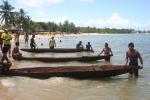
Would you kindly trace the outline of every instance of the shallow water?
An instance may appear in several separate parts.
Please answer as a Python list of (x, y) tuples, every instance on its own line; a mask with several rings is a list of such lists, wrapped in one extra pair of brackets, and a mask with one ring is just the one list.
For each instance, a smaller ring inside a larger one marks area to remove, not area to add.
[[(104, 42), (108, 42), (114, 53), (114, 55), (111, 59), (111, 64), (124, 64), (125, 57), (125, 53), (127, 50), (127, 46), (129, 42), (135, 42), (135, 47), (141, 54), (143, 58), (144, 62), (144, 69), (140, 70), (140, 74), (139, 78), (130, 77), (126, 74), (114, 77), (101, 79), (90, 79), (82, 80), (70, 78), (54, 77), (47, 79), (42, 80), (40, 79), (36, 79), (25, 77), (0, 77), (0, 100), (150, 100), (150, 95), (149, 97), (150, 91), (150, 61), (150, 35), (128, 35), (130, 34), (120, 35), (116, 34), (114, 35), (100, 35), (66, 36), (65, 37), (61, 36), (56, 36), (55, 38), (57, 43), (57, 47), (68, 47), (73, 48), (79, 40), (83, 41), (84, 46), (89, 40), (92, 45), (95, 52), (93, 53), (70, 53), (66, 54), (58, 53), (60, 54), (53, 53), (49, 53), (39, 54), (29, 53), (21, 51), (24, 56), (49, 56), (53, 57), (66, 56), (72, 56), (91, 55), (95, 55), (99, 53), (103, 47)], [(60, 66), (83, 65), (93, 65), (109, 64), (103, 61), (85, 62), (76, 62), (50, 63), (43, 63), (35, 61), (16, 61), (11, 59), (13, 64), (12, 67), (14, 68), (33, 67), (37, 67)], [(48, 47), (48, 42), (49, 36), (36, 36), (36, 40), (38, 48), (43, 47)], [(27, 47), (29, 46), (25, 45), (23, 40), (21, 40), (20, 43), (21, 44), (20, 48)], [(58, 42), (61, 40), (63, 42)], [(43, 43), (43, 46), (40, 44)]]

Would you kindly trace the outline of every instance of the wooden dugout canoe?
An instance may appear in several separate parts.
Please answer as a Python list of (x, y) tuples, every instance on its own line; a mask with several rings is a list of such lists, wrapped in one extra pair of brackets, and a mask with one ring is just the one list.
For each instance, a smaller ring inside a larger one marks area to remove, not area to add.
[(4, 73), (3, 74), (3, 75), (8, 76), (24, 76), (36, 78), (42, 78), (44, 79), (55, 76), (56, 77), (65, 77), (82, 78), (101, 78), (114, 76), (123, 74), (127, 73), (131, 70), (136, 69), (140, 69), (140, 67), (136, 66), (135, 67), (133, 66), (116, 65), (94, 65), (96, 66), (92, 65), (94, 66), (70, 66), (54, 67), (42, 67), (26, 68), (10, 69), (10, 70)]
[(0, 62), (0, 74), (1, 74), (6, 71), (8, 71), (10, 67), (12, 64), (10, 63), (4, 63)]
[[(41, 48), (31, 49), (27, 48), (24, 48), (20, 49), (20, 50), (28, 52), (37, 53), (44, 53), (49, 52), (62, 53), (72, 53), (77, 52), (88, 51), (85, 49), (81, 50), (74, 48), (56, 48), (52, 49), (48, 48)], [(94, 51), (90, 51), (88, 52), (92, 52)]]
[(19, 60), (27, 60), (32, 61), (32, 60), (36, 61), (49, 62), (60, 62), (75, 61), (84, 61), (82, 62), (89, 61), (94, 61), (99, 60), (106, 59), (112, 56), (110, 55), (106, 56), (89, 56), (75, 57), (25, 57), (23, 56), (18, 58), (14, 58), (14, 59)]

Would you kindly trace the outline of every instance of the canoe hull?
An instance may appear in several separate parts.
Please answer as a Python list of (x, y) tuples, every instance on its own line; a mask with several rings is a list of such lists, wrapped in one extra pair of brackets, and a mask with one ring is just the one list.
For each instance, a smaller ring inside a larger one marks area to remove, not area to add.
[(106, 59), (112, 56), (109, 55), (107, 56), (89, 56), (75, 57), (23, 57), (23, 56), (19, 58), (16, 59), (16, 58), (13, 59), (20, 60), (27, 60), (32, 61), (32, 60), (36, 61), (47, 62), (62, 62), (75, 61), (79, 61), (83, 62), (88, 61), (94, 61), (99, 60)]
[[(76, 49), (72, 48), (74, 49), (70, 48), (56, 48), (52, 49), (48, 48), (41, 48), (33, 49), (24, 48), (20, 49), (20, 50), (28, 52), (37, 53), (44, 53), (49, 52), (62, 53), (72, 53), (77, 52), (88, 51), (86, 49), (80, 50)], [(94, 51), (90, 51), (88, 52), (92, 52)]]
[(2, 73), (7, 72), (12, 64), (10, 63), (0, 63), (0, 74), (4, 74)]
[(114, 76), (123, 74), (127, 73), (134, 68), (135, 69), (140, 67), (127, 66), (119, 65), (104, 65), (102, 66), (77, 66), (61, 67), (42, 67), (28, 68), (12, 69), (7, 73), (5, 73), (5, 75), (10, 76), (26, 76), (36, 78), (44, 78), (55, 77), (53, 76), (58, 77), (65, 77), (82, 78), (102, 78)]

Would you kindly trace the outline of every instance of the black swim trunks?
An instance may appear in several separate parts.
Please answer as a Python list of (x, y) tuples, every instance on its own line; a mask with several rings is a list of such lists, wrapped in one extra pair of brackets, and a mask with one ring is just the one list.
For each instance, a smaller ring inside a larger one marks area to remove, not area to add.
[(11, 47), (11, 45), (9, 44), (5, 45), (4, 46), (2, 51), (4, 54), (5, 52), (6, 54)]

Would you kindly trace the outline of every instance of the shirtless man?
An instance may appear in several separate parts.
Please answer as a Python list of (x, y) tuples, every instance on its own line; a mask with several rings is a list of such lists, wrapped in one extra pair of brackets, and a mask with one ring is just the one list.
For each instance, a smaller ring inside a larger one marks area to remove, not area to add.
[[(105, 54), (103, 55), (109, 56), (107, 55), (112, 55), (113, 57), (113, 53), (111, 49), (108, 45), (108, 43), (105, 43), (105, 46), (100, 53), (99, 56), (103, 53)], [(106, 61), (110, 61), (110, 57), (108, 57), (104, 60)]]
[[(137, 67), (138, 65), (138, 57), (143, 68), (143, 62), (142, 58), (140, 54), (137, 50), (134, 49), (134, 44), (132, 42), (128, 44), (128, 51), (126, 53), (126, 59), (125, 59), (126, 61), (125, 65), (127, 65), (128, 64), (128, 60), (129, 58), (129, 63), (130, 66), (134, 66)], [(129, 72), (131, 74), (135, 73), (134, 74), (137, 78), (138, 76), (138, 69), (134, 69)]]

